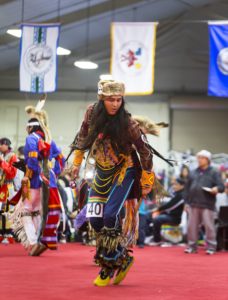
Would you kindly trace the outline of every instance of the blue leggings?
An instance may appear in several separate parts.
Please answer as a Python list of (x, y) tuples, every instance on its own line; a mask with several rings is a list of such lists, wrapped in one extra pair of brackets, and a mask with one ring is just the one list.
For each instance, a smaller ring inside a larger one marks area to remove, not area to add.
[[(115, 181), (112, 188), (107, 198), (107, 201), (105, 205), (104, 204), (103, 218), (99, 218), (95, 217), (90, 218), (90, 222), (92, 227), (93, 227), (96, 232), (99, 232), (104, 226), (110, 228), (117, 228), (119, 225), (119, 218), (120, 212), (123, 206), (126, 199), (127, 199), (133, 185), (135, 177), (135, 169), (132, 168), (127, 170), (125, 177), (121, 185), (118, 186)], [(91, 192), (93, 192), (92, 189)]]

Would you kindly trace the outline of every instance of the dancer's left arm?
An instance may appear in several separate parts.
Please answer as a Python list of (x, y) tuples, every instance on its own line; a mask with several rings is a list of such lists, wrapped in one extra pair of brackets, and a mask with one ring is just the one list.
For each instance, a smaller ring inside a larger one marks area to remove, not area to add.
[(155, 174), (152, 170), (153, 166), (153, 154), (151, 151), (145, 136), (142, 133), (137, 122), (132, 119), (130, 119), (130, 124), (129, 128), (130, 136), (135, 147), (140, 157), (140, 160), (142, 168), (142, 174), (140, 184), (141, 182), (142, 194), (143, 196), (147, 195), (152, 189), (154, 182), (155, 178)]

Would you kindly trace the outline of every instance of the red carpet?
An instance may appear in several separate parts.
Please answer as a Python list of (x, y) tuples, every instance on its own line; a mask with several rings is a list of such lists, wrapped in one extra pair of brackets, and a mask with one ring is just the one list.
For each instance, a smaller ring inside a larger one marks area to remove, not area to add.
[(177, 300), (194, 299), (207, 300), (228, 300), (228, 253), (219, 253), (213, 256), (206, 256), (202, 249), (199, 254), (189, 255), (183, 253), (183, 248), (179, 247), (175, 248), (155, 248), (135, 249), (135, 263), (127, 277), (121, 286), (111, 286), (102, 288), (94, 287), (91, 282), (97, 274), (99, 269), (92, 264), (93, 248), (72, 244), (60, 245), (59, 250), (46, 252), (42, 257), (28, 257), (22, 247), (18, 245), (0, 245), (0, 299), (3, 300), (31, 300), (50, 300), (75, 299), (79, 300), (88, 299), (111, 299), (126, 300), (130, 299)]

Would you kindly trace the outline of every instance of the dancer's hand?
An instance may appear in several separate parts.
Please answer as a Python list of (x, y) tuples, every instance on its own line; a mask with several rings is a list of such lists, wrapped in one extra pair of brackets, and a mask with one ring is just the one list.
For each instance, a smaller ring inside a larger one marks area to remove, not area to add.
[(217, 195), (218, 191), (218, 187), (213, 187), (212, 189), (211, 187), (211, 192), (210, 193), (214, 195)]
[(72, 178), (74, 179), (78, 177), (80, 168), (77, 166), (72, 166), (71, 173)]
[(146, 188), (142, 188), (142, 197), (145, 197), (151, 192), (152, 188), (153, 187), (148, 187)]
[(153, 212), (152, 213), (152, 217), (155, 218), (160, 214), (158, 210)]
[(30, 179), (26, 176), (24, 176), (22, 180), (22, 184), (25, 183), (23, 184), (27, 184), (29, 180)]

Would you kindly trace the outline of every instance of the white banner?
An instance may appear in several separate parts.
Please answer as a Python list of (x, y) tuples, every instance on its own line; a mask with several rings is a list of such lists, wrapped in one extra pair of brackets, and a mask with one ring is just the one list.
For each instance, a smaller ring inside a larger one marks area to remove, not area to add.
[(124, 82), (126, 87), (126, 95), (145, 95), (152, 94), (154, 90), (154, 69), (155, 59), (156, 33), (157, 23), (149, 22), (151, 23), (130, 23), (113, 23), (111, 29), (111, 44), (112, 42), (111, 51), (111, 72), (113, 79)]
[(21, 48), (20, 57), (20, 91), (32, 92), (33, 93), (41, 93), (54, 92), (57, 87), (57, 50), (59, 37), (60, 25), (58, 24), (23, 24), (22, 27)]

